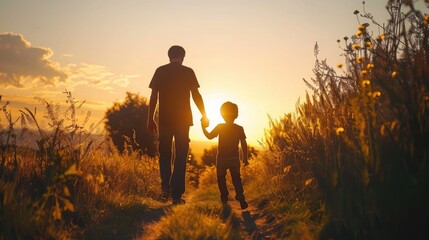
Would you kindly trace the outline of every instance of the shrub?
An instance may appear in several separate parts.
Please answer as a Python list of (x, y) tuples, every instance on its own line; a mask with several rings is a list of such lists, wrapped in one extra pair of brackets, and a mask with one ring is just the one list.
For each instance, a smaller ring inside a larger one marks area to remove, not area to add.
[(137, 94), (128, 92), (127, 91), (125, 101), (122, 103), (115, 102), (113, 106), (106, 111), (106, 118), (105, 127), (114, 144), (119, 150), (122, 153), (125, 149), (126, 145), (135, 150), (139, 150), (144, 154), (146, 154), (152, 157), (155, 156), (156, 152), (155, 140), (152, 134), (149, 133), (146, 128), (148, 113), (148, 104), (146, 98), (141, 97)]

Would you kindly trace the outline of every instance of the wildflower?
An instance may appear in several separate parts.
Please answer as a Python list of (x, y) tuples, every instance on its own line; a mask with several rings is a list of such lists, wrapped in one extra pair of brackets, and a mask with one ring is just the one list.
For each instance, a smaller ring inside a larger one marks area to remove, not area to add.
[(355, 15), (359, 14), (359, 11), (357, 10), (355, 10), (353, 14), (355, 14)]
[(364, 31), (366, 28), (366, 26), (362, 24), (363, 25), (361, 25), (357, 28), (361, 31)]
[(372, 93), (372, 97), (375, 98), (377, 98), (381, 96), (381, 92), (380, 91), (376, 91)]
[(364, 33), (360, 30), (358, 30), (355, 35), (359, 37), (360, 36)]
[(337, 136), (338, 136), (345, 131), (343, 127), (338, 127), (340, 128), (336, 128), (335, 132)]
[(308, 178), (305, 182), (305, 186), (306, 186), (310, 185), (313, 180), (311, 177), (309, 180)]
[(370, 80), (363, 80), (361, 84), (362, 84), (363, 87), (366, 87), (370, 85)]
[(357, 43), (356, 43), (352, 45), (353, 50), (357, 50), (360, 49), (360, 45)]
[(397, 72), (395, 71), (394, 71), (391, 73), (391, 77), (394, 78), (397, 76)]
[(63, 189), (63, 195), (67, 197), (71, 197), (70, 191), (69, 190), (67, 186), (66, 185)]
[(365, 41), (365, 47), (367, 48), (371, 48), (372, 46), (372, 42), (371, 41), (367, 41), (366, 43)]
[(338, 68), (342, 68), (343, 66), (342, 62), (341, 64), (340, 62), (337, 66)]
[(346, 41), (349, 39), (346, 35), (343, 39)]
[(103, 174), (101, 172), (96, 178), (96, 179), (100, 185), (101, 184), (104, 183), (105, 179)]
[(364, 77), (367, 73), (367, 70), (361, 70), (362, 77), (363, 75)]
[(385, 38), (385, 34), (384, 33), (382, 34), (378, 37), (380, 40), (384, 40)]
[(362, 61), (362, 57), (357, 57), (356, 60), (357, 63), (361, 63)]
[(374, 64), (370, 63), (368, 63), (366, 67), (367, 69), (371, 69), (374, 68)]
[(428, 25), (429, 21), (429, 15), (425, 15), (425, 16), (423, 20), (423, 23), (426, 27)]

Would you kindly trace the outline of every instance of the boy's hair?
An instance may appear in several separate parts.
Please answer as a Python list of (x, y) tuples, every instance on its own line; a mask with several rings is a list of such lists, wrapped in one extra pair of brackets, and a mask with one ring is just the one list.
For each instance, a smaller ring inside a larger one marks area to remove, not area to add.
[(220, 112), (222, 116), (229, 116), (234, 118), (232, 119), (236, 119), (238, 116), (238, 106), (235, 104), (229, 101), (228, 101), (224, 103), (223, 103), (220, 109)]
[(180, 58), (184, 58), (186, 53), (184, 48), (180, 46), (176, 45), (175, 45), (171, 47), (170, 47), (168, 51), (168, 57), (171, 59)]

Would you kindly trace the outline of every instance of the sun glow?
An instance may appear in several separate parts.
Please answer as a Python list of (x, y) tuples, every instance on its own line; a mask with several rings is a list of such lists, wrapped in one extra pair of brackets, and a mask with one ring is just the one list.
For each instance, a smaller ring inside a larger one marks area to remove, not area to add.
[(206, 114), (210, 121), (210, 125), (209, 127), (210, 129), (214, 127), (218, 124), (224, 122), (224, 121), (220, 113), (220, 108), (223, 103), (227, 101), (226, 99), (221, 96), (209, 96), (206, 101), (205, 104)]

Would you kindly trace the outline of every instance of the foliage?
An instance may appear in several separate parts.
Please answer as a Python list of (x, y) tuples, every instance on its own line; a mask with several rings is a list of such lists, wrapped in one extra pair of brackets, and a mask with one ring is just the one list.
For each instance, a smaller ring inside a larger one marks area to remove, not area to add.
[(190, 187), (196, 188), (199, 186), (199, 182), (200, 176), (201, 174), (204, 170), (203, 166), (199, 164), (195, 158), (194, 154), (192, 153), (192, 149), (189, 149), (187, 165), (186, 170), (186, 174), (187, 182), (192, 186)]
[[(87, 125), (89, 113), (81, 124), (76, 113), (81, 110), (82, 104), (72, 97), (71, 93), (66, 91), (66, 107), (53, 104), (39, 98), (45, 107), (44, 119), (46, 124), (41, 124), (35, 110), (23, 109), (19, 118), (13, 120), (11, 112), (7, 109), (8, 103), (2, 105), (3, 114), (7, 119), (0, 118), (0, 156), (2, 156), (0, 182), (0, 239), (43, 238), (56, 238), (60, 239), (75, 238), (82, 235), (82, 228), (90, 229), (102, 223), (107, 218), (111, 218), (110, 211), (127, 204), (138, 209), (146, 209), (147, 198), (159, 195), (159, 171), (156, 159), (141, 155), (139, 151), (133, 151), (131, 147), (127, 147), (128, 151), (121, 154), (114, 148), (110, 142), (90, 134), (99, 124)], [(20, 128), (15, 127), (20, 123)]]
[(216, 162), (217, 152), (217, 146), (213, 146), (209, 149), (204, 149), (204, 150), (203, 154), (201, 158), (203, 165), (210, 166), (215, 166)]
[[(272, 229), (270, 235), (277, 239), (291, 238), (296, 239), (315, 239), (320, 230), (322, 214), (320, 196), (313, 178), (309, 162), (302, 159), (298, 156), (294, 156), (293, 148), (277, 149), (262, 151), (257, 157), (250, 161), (249, 166), (242, 168), (242, 176), (245, 187), (246, 198), (254, 199), (254, 204), (258, 205), (262, 210), (263, 216), (269, 220), (266, 224), (266, 229)], [(278, 133), (272, 127), (266, 135), (273, 136)]]
[[(304, 169), (302, 180), (312, 176), (317, 180), (318, 187), (322, 193), (327, 222), (321, 234), (320, 239), (400, 239), (412, 238), (422, 239), (429, 222), (425, 219), (429, 212), (429, 169), (428, 165), (429, 127), (429, 41), (428, 16), (422, 14), (414, 8), (412, 1), (389, 1), (387, 7), (391, 19), (384, 25), (377, 23), (372, 15), (365, 11), (361, 14), (355, 11), (359, 24), (356, 34), (351, 37), (344, 37), (344, 50), (345, 63), (338, 64), (339, 73), (327, 64), (326, 60), (321, 61), (317, 59), (318, 49), (317, 43), (315, 48), (316, 64), (314, 70), (315, 78), (306, 82), (313, 92), (312, 96), (307, 95), (305, 101), (297, 106), (296, 115), (289, 114), (277, 121), (271, 121), (271, 127), (266, 136), (268, 148), (272, 151), (284, 154), (280, 161), (284, 164), (292, 159), (291, 169)], [(370, 29), (370, 22), (383, 32), (374, 34)]]
[[(2, 142), (2, 158), (7, 159), (1, 167), (2, 171), (0, 189), (2, 200), (6, 208), (6, 217), (8, 211), (16, 211), (16, 222), (24, 215), (18, 213), (28, 211), (27, 218), (24, 223), (37, 226), (25, 231), (21, 231), (15, 228), (23, 225), (8, 225), (2, 232), (5, 237), (15, 237), (31, 235), (59, 236), (61, 230), (70, 223), (72, 213), (76, 211), (73, 203), (70, 189), (81, 174), (80, 167), (81, 161), (87, 157), (93, 141), (84, 127), (77, 125), (76, 112), (80, 107), (70, 93), (66, 91), (68, 108), (61, 115), (59, 111), (60, 107), (56, 107), (44, 100), (38, 99), (47, 106), (45, 118), (50, 129), (45, 131), (39, 124), (34, 112), (27, 109), (21, 112), (21, 116), (13, 122), (11, 112), (6, 109), (7, 103), (2, 107), (7, 120), (8, 130), (2, 133), (2, 139), (4, 134), (8, 135), (7, 141)], [(21, 133), (19, 137), (25, 139), (35, 139), (34, 149), (26, 147), (17, 147), (18, 134), (15, 133), (15, 125), (18, 121), (21, 125)], [(10, 146), (9, 135), (13, 140)], [(31, 232), (38, 228), (38, 232)], [(9, 151), (11, 146), (14, 151)], [(61, 226), (59, 229), (54, 226)], [(13, 164), (8, 164), (12, 160)]]
[(125, 101), (121, 103), (115, 102), (113, 106), (106, 111), (106, 118), (105, 127), (115, 146), (118, 148), (121, 153), (124, 152), (126, 145), (140, 151), (144, 154), (146, 154), (152, 157), (156, 155), (156, 148), (153, 135), (148, 132), (146, 128), (148, 113), (148, 106), (147, 99), (136, 94), (128, 92), (126, 94)]

